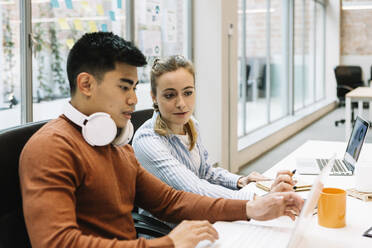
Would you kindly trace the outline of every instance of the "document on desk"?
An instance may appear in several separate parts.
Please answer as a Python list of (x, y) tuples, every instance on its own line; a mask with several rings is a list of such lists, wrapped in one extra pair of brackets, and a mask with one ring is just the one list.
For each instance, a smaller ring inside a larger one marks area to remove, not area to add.
[(283, 222), (273, 221), (260, 222), (256, 221), (246, 222), (248, 221), (237, 221), (235, 222), (217, 222), (213, 225), (220, 235), (220, 239), (213, 243), (206, 241), (201, 242), (195, 247), (200, 248), (214, 248), (235, 247), (274, 248), (286, 247), (290, 237), (293, 226), (293, 222), (289, 224), (283, 224)]

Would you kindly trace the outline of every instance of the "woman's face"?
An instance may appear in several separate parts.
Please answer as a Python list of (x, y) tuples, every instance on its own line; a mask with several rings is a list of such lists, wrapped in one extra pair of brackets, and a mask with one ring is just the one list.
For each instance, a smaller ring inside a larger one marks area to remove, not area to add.
[(184, 126), (189, 120), (193, 112), (195, 103), (195, 92), (193, 75), (184, 68), (181, 68), (175, 71), (165, 73), (158, 78), (156, 82), (157, 83), (156, 88), (157, 95), (155, 97), (152, 92), (153, 101), (158, 104), (160, 113), (163, 119), (174, 133), (179, 134), (184, 134)]

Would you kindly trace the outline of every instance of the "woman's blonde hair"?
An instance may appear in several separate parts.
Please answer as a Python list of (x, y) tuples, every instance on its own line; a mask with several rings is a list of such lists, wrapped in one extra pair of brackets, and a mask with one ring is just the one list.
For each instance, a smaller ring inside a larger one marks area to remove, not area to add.
[[(179, 55), (171, 56), (161, 59), (155, 59), (152, 67), (150, 76), (151, 82), (151, 91), (154, 96), (156, 96), (157, 79), (162, 75), (166, 73), (175, 71), (182, 68), (189, 72), (193, 77), (195, 83), (195, 75), (194, 68), (191, 62), (184, 57)], [(192, 150), (194, 148), (197, 138), (197, 133), (193, 122), (191, 117), (188, 122), (185, 124), (184, 128), (189, 137), (190, 145), (189, 150)], [(155, 132), (162, 136), (166, 135), (170, 133), (170, 129), (168, 127), (166, 123), (161, 116), (160, 112), (155, 123), (154, 128)], [(157, 104), (153, 103), (154, 111), (159, 112), (159, 108)]]

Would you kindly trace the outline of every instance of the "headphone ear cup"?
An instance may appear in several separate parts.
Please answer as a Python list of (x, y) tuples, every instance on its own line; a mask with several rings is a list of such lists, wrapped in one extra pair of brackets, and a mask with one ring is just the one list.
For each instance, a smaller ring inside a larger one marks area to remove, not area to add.
[(82, 135), (85, 140), (89, 145), (94, 146), (104, 146), (110, 144), (115, 138), (117, 133), (117, 129), (116, 125), (114, 121), (109, 114), (102, 112), (97, 112), (89, 116), (85, 115), (78, 110), (68, 102), (65, 107), (63, 114), (70, 120), (74, 123), (82, 128)]
[(125, 128), (123, 129), (122, 130), (120, 134), (112, 143), (118, 146), (123, 146), (129, 143), (132, 138), (134, 134), (134, 129), (133, 125), (129, 119), (128, 122)]
[(116, 124), (107, 113), (99, 112), (89, 116), (86, 124), (82, 126), (82, 134), (85, 140), (92, 146), (104, 146), (110, 144), (115, 138), (117, 131)]

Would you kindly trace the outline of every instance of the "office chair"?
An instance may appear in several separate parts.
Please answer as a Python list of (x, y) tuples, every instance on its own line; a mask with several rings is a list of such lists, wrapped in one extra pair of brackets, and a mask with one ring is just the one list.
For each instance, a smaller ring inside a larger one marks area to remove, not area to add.
[(18, 173), (19, 156), (24, 146), (30, 137), (48, 121), (42, 121), (40, 122), (31, 123), (0, 131), (0, 159), (1, 163), (0, 172), (0, 186), (2, 201), (0, 205), (0, 247), (31, 247), (24, 221)]
[[(362, 70), (360, 66), (336, 66), (334, 70), (337, 84), (337, 96), (339, 100), (339, 107), (345, 105), (345, 95), (349, 92), (358, 87), (364, 86), (364, 83), (362, 79)], [(352, 115), (352, 121), (354, 121), (354, 109), (358, 107), (357, 103), (352, 103), (352, 111), (351, 109)], [(344, 123), (346, 119), (342, 119), (340, 120), (336, 120), (335, 122), (335, 126), (338, 126), (339, 123)]]
[[(151, 217), (145, 215), (139, 214), (138, 207), (134, 206), (132, 213), (132, 215), (137, 233), (148, 235), (152, 237), (160, 237), (168, 234), (172, 229), (172, 228), (158, 220)], [(134, 134), (142, 124), (146, 121), (152, 117), (154, 110), (152, 109), (145, 109), (143, 110), (139, 110), (132, 113), (131, 121), (133, 125), (134, 129)], [(132, 140), (128, 143), (132, 145)]]
[[(249, 79), (251, 68), (251, 66), (250, 65), (246, 65), (246, 87), (245, 91), (246, 101), (252, 101), (253, 99), (253, 88), (252, 90), (253, 84), (251, 80), (249, 80)], [(241, 93), (242, 97), (244, 93), (243, 90), (244, 90), (243, 85), (239, 85), (241, 86)]]
[[(152, 109), (143, 109), (145, 110), (141, 110), (135, 111), (132, 113), (131, 120), (132, 123), (134, 128), (134, 134), (138, 128), (146, 121), (152, 117), (154, 110)], [(132, 144), (132, 140), (128, 143), (131, 144)]]
[[(0, 247), (31, 247), (24, 220), (18, 173), (19, 157), (22, 150), (29, 138), (48, 121), (40, 121), (11, 128), (0, 131), (0, 159), (1, 163), (0, 172), (0, 186), (2, 201), (0, 205)], [(153, 237), (158, 237), (163, 236), (169, 233), (171, 229), (166, 225), (150, 217), (140, 215), (137, 213), (132, 213), (137, 233), (149, 235)]]
[[(262, 63), (264, 64), (260, 64), (259, 71), (258, 83), (259, 97), (264, 98), (266, 97), (266, 70), (267, 66), (266, 63)], [(269, 65), (272, 66), (272, 64)]]

